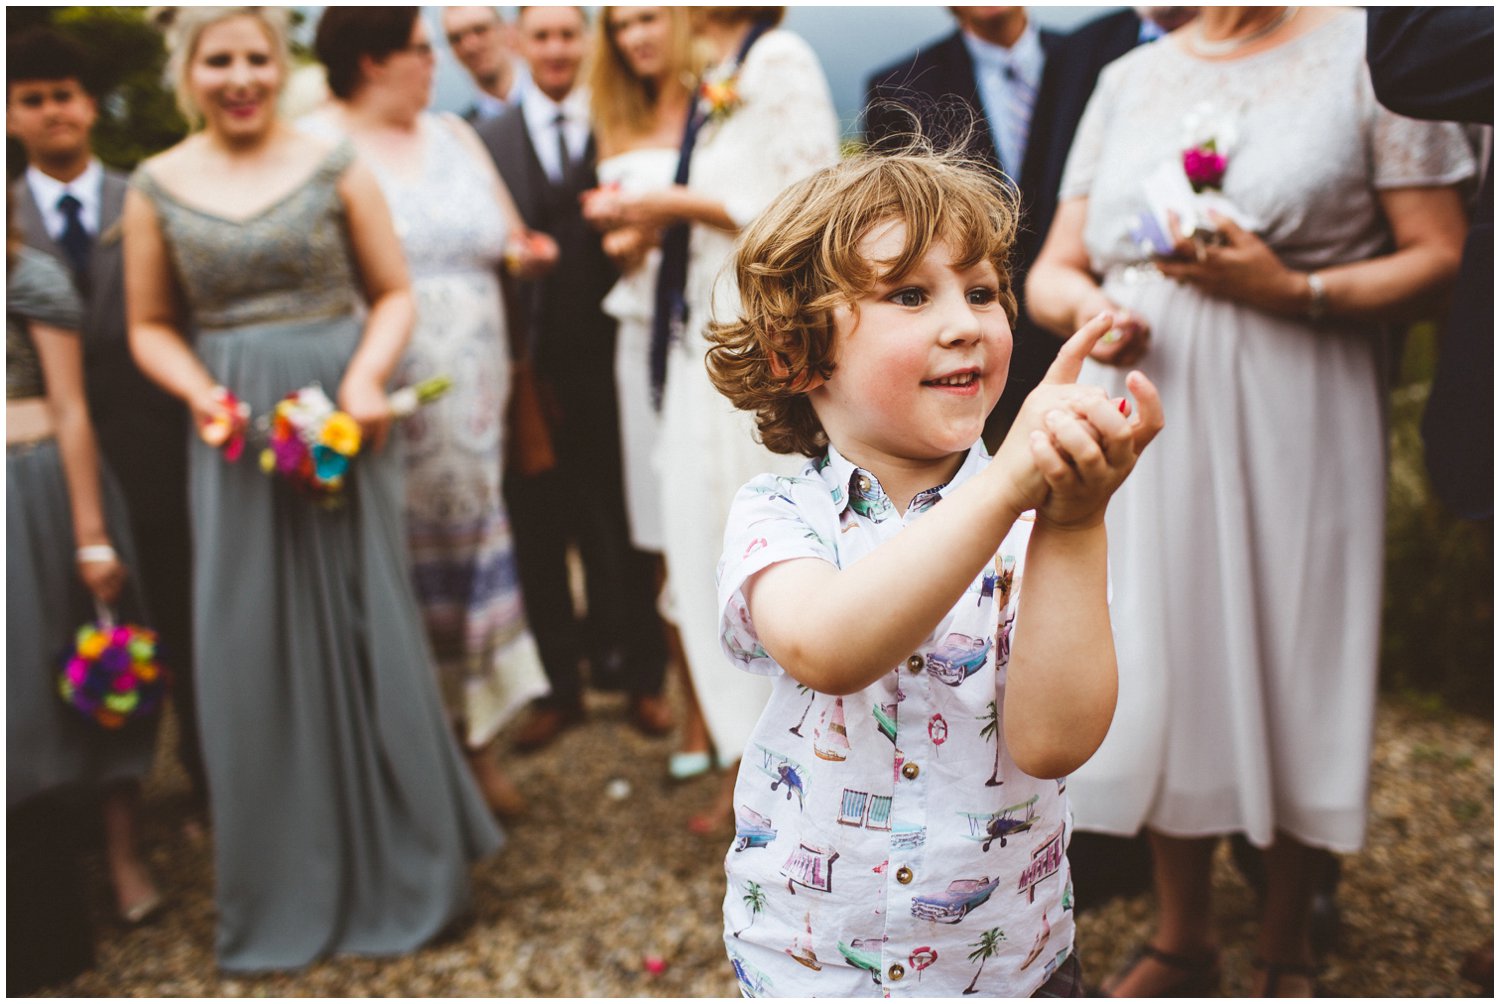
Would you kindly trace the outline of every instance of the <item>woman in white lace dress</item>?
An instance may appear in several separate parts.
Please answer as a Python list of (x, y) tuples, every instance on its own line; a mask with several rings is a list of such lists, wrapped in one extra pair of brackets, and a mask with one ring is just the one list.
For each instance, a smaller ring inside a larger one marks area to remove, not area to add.
[(519, 814), (525, 801), (494, 759), (491, 742), (513, 714), (549, 688), (525, 618), (509, 522), (501, 496), (504, 423), (510, 388), (510, 365), (498, 272), (507, 247), (523, 247), (520, 218), (486, 151), (468, 126), (454, 116), (425, 113), (432, 87), (433, 52), (418, 8), (328, 8), (319, 25), (316, 49), (326, 67), (334, 102), (297, 123), (306, 131), (347, 136), (373, 170), (388, 201), (412, 276), (418, 318), (396, 382), (402, 385), (441, 375), (454, 381), (448, 394), (399, 425), (406, 460), (406, 526), (414, 583), (437, 664), (445, 706), (464, 746), (471, 769), (492, 810), (503, 815)]
[[(735, 310), (738, 296), (731, 277), (722, 273), (738, 232), (787, 186), (838, 159), (839, 127), (829, 89), (817, 57), (801, 38), (777, 27), (783, 8), (701, 8), (694, 16), (694, 30), (716, 61), (706, 73), (693, 113), (704, 120), (695, 137), (686, 183), (622, 198), (617, 222), (653, 227), (690, 225), (682, 303), (686, 312), (674, 326), (665, 361), (657, 467), (663, 479), (661, 512), (670, 604), (710, 736), (722, 764), (736, 763), (770, 693), (767, 682), (734, 670), (720, 650), (715, 599), (715, 575), (728, 509), (736, 492), (750, 477), (772, 470), (793, 474), (795, 466), (757, 443), (752, 416), (738, 411), (713, 388), (706, 371), (703, 328), (716, 310)], [(707, 812), (693, 820), (694, 830), (706, 832), (731, 825), (732, 769), (726, 786)]]
[[(1159, 387), (1169, 425), (1107, 515), (1121, 692), (1112, 730), (1094, 759), (1068, 781), (1078, 827), (1122, 834), (1148, 829), (1160, 912), (1155, 936), (1107, 989), (1118, 995), (1211, 994), (1219, 977), (1208, 893), (1211, 856), (1219, 834), (1240, 833), (1266, 852), (1267, 882), (1259, 941), (1260, 995), (1307, 994), (1312, 987), (1307, 928), (1312, 869), (1320, 853), (1357, 851), (1364, 837), (1379, 639), (1385, 470), (1384, 324), (1420, 317), (1442, 298), (1456, 270), (1465, 225), (1455, 186), (1474, 170), (1458, 127), (1404, 120), (1376, 104), (1364, 59), (1364, 17), (1347, 9), (1203, 8), (1196, 23), (1107, 67), (1084, 117), (1064, 176), (1058, 214), (1027, 286), (1034, 318), (1060, 334), (1101, 310), (1116, 310), (1118, 337), (1098, 347), (1081, 380), (1121, 389), (1128, 366), (1141, 368)], [(1142, 180), (1163, 164), (1185, 165), (1184, 150), (1211, 136), (1226, 159), (1221, 192), (1255, 227), (1221, 224), (1225, 243), (1179, 241), (1166, 258), (1143, 254), (1129, 233), (1147, 204)], [(1190, 136), (1183, 131), (1191, 117), (1211, 126)]]

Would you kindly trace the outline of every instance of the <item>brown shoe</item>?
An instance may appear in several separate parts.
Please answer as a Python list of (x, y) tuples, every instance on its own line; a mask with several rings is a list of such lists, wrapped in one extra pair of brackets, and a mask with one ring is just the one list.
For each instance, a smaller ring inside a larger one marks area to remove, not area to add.
[(584, 713), (581, 707), (542, 705), (534, 710), (530, 718), (518, 732), (514, 741), (515, 749), (522, 752), (536, 751), (550, 744), (565, 729), (582, 722)]
[(632, 723), (639, 731), (648, 736), (655, 737), (664, 736), (671, 732), (674, 726), (674, 720), (667, 700), (662, 695), (637, 695), (631, 699), (630, 716)]

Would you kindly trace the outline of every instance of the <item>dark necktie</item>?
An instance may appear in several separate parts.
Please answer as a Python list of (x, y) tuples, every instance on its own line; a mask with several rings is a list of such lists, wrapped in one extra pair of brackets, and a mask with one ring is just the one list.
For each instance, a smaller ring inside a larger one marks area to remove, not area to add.
[(557, 181), (558, 185), (566, 184), (571, 170), (571, 159), (566, 132), (567, 118), (563, 112), (558, 112), (554, 120), (557, 133), (559, 175)]
[[(661, 408), (670, 345), (679, 337), (687, 321), (685, 294), (691, 229), (687, 223), (679, 223), (664, 229), (661, 240), (661, 255), (658, 273), (649, 361), (653, 404), (658, 412)], [(696, 100), (685, 127), (674, 184), (687, 185), (690, 173), (690, 165), (698, 134), (710, 116)], [(743, 41), (733, 63), (736, 68), (743, 62), (751, 47), (771, 26), (767, 21), (758, 21)]]
[(81, 279), (87, 276), (92, 239), (82, 222), (81, 216), (82, 204), (74, 195), (65, 193), (57, 201), (57, 209), (63, 214), (65, 222), (58, 242), (67, 255), (76, 275)]

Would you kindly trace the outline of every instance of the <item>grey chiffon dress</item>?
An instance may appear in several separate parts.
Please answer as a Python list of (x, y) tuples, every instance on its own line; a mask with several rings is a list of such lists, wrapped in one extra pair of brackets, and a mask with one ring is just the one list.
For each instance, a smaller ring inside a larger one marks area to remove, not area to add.
[[(87, 719), (60, 700), (56, 684), (61, 654), (70, 650), (77, 627), (95, 618), (94, 604), (78, 576), (68, 488), (56, 439), (50, 438), (7, 446), (6, 507), (7, 624), (6, 631), (7, 808), (12, 808), (35, 796), (75, 786), (81, 788), (143, 777), (151, 768), (156, 734), (155, 716), (133, 720), (118, 730), (109, 730)], [(21, 248), (8, 273), (6, 287), (6, 356), (7, 402), (45, 397), (44, 376), (28, 323), (37, 322), (76, 332), (81, 321), (81, 304), (65, 268), (52, 257), (30, 248)], [(106, 527), (121, 561), (130, 569), (135, 565), (123, 495), (101, 462), (100, 477)], [(137, 589), (129, 579), (115, 610), (124, 621), (151, 626)], [(161, 639), (168, 651), (171, 639)]]
[[(324, 509), (259, 471), (254, 446), (235, 464), (194, 438), (190, 446), (190, 505), (193, 527), (199, 712), (210, 787), (217, 881), (218, 962), (227, 971), (297, 968), (331, 952), (386, 956), (413, 950), (441, 931), (467, 904), (470, 862), (498, 848), (502, 840), (467, 772), (441, 706), (428, 645), (405, 564), (400, 443), (356, 458), (340, 509)], [(147, 164), (131, 180), (153, 205), (167, 245), (197, 353), (215, 378), (264, 416), (284, 394), (317, 381), (333, 397), (361, 334), (347, 224), (336, 185), (354, 155), (340, 143), (305, 183), (248, 219), (234, 220), (185, 204), (155, 182)]]

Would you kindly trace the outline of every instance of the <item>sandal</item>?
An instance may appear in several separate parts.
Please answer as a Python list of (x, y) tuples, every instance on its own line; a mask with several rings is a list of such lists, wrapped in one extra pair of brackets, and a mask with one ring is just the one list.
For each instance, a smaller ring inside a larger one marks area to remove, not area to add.
[[(1148, 942), (1136, 950), (1127, 962), (1110, 980), (1113, 987), (1118, 987), (1141, 962), (1148, 958), (1181, 974), (1173, 984), (1151, 996), (1168, 997), (1194, 997), (1215, 996), (1219, 994), (1221, 979), (1218, 952), (1212, 948), (1195, 955), (1171, 953), (1157, 948)], [(1101, 989), (1101, 996), (1114, 996), (1110, 989)]]
[[(1283, 977), (1290, 976), (1304, 977), (1308, 982), (1309, 988), (1307, 996), (1319, 996), (1316, 980), (1319, 970), (1318, 966), (1293, 963), (1284, 963), (1268, 962), (1259, 958), (1251, 960), (1254, 969), (1265, 974), (1265, 984), (1261, 991), (1261, 996), (1268, 998), (1282, 996), (1278, 993), (1279, 984)], [(1295, 994), (1300, 997), (1305, 995)]]

